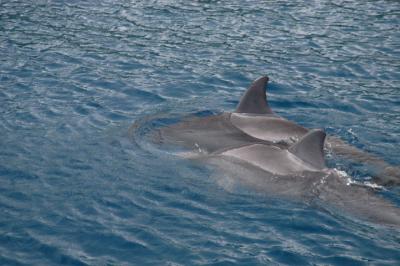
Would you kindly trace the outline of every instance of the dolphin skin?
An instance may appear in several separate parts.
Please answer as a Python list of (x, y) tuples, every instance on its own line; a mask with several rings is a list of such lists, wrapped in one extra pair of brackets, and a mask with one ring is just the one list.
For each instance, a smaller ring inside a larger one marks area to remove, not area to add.
[[(194, 117), (172, 125), (160, 128), (158, 134), (164, 144), (177, 145), (192, 151), (192, 158), (202, 161), (214, 166), (241, 183), (270, 195), (304, 200), (308, 202), (321, 202), (327, 206), (340, 209), (370, 221), (386, 225), (400, 227), (400, 208), (379, 195), (370, 187), (353, 183), (347, 175), (339, 170), (326, 168), (324, 156), (324, 146), (337, 154), (342, 155), (359, 162), (371, 164), (381, 169), (383, 174), (388, 170), (394, 173), (399, 173), (395, 169), (377, 157), (353, 147), (336, 137), (328, 137), (323, 130), (319, 129), (310, 130), (275, 114), (268, 104), (266, 94), (267, 76), (263, 76), (252, 83), (242, 97), (235, 111), (231, 113), (226, 112), (218, 115), (205, 117)], [(383, 185), (396, 183), (398, 176), (392, 175), (390, 179), (376, 178)]]

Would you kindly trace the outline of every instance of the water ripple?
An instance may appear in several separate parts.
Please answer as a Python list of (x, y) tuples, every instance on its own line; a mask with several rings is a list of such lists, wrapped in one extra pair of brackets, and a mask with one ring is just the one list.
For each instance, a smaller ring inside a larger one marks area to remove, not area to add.
[[(396, 1), (213, 1), (68, 1), (27, 1), (11, 0), (0, 3), (0, 264), (11, 265), (37, 264), (42, 265), (68, 264), (76, 265), (233, 264), (288, 264), (293, 265), (330, 264), (399, 264), (399, 234), (345, 216), (240, 190), (230, 191), (216, 181), (209, 169), (177, 158), (153, 145), (150, 140), (154, 129), (179, 121), (190, 115), (206, 116), (233, 109), (250, 81), (266, 73), (272, 79), (267, 94), (272, 107), (279, 114), (308, 127), (323, 128), (357, 146), (379, 155), (392, 164), (399, 165), (398, 148), (400, 132), (400, 64), (399, 33), (400, 7)], [(366, 177), (370, 172), (349, 163), (337, 161), (349, 172)], [(398, 193), (394, 192), (390, 196), (398, 203)]]

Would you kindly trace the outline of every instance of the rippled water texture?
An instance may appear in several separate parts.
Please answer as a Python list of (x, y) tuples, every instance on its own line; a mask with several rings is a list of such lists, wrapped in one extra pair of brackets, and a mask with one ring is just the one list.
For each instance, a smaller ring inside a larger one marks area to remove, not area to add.
[[(337, 213), (330, 213), (298, 203), (269, 198), (243, 189), (230, 190), (220, 184), (217, 176), (200, 165), (196, 165), (159, 150), (146, 139), (146, 134), (160, 124), (169, 122), (194, 113), (205, 115), (233, 109), (244, 89), (254, 79), (264, 74), (270, 75), (269, 98), (273, 109), (279, 114), (308, 127), (321, 127), (358, 147), (376, 154), (394, 165), (399, 165), (400, 119), (400, 5), (398, 1), (92, 1), (0, 1), (0, 265), (134, 265), (160, 265), (301, 264), (363, 265), (373, 263), (397, 266), (400, 260), (400, 238), (398, 232)], [(368, 178), (369, 169), (337, 160), (334, 165), (357, 178)], [(129, 136), (128, 129), (137, 120), (141, 126), (133, 141)], [(399, 193), (393, 189), (381, 193), (399, 203)]]

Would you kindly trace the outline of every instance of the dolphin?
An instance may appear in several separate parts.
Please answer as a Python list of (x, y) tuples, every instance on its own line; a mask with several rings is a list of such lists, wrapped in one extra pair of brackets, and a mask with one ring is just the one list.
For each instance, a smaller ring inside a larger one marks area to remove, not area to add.
[(309, 130), (273, 113), (267, 102), (265, 89), (269, 78), (265, 76), (256, 80), (247, 90), (243, 96), (236, 110), (231, 113), (227, 112), (214, 116), (199, 118), (191, 118), (175, 125), (170, 126), (161, 130), (161, 137), (168, 142), (174, 141), (183, 146), (188, 147), (200, 147), (202, 151), (210, 153), (224, 148), (251, 142), (263, 142), (279, 144), (288, 146), (306, 134)]
[(346, 213), (372, 222), (390, 226), (400, 227), (400, 208), (377, 194), (373, 187), (352, 182), (351, 178), (344, 172), (328, 168), (325, 163), (323, 146), (326, 135), (322, 129), (314, 129), (305, 134), (301, 139), (287, 148), (265, 143), (254, 143), (221, 151), (202, 157), (204, 161), (223, 171), (224, 175), (229, 175), (229, 178), (238, 183), (271, 196), (303, 201), (330, 210), (340, 209)]
[(351, 178), (344, 173), (336, 169), (331, 169), (326, 166), (324, 155), (324, 147), (345, 156), (349, 156), (356, 160), (364, 162), (370, 162), (386, 166), (381, 159), (352, 147), (339, 139), (332, 137), (327, 137), (325, 132), (320, 129), (307, 129), (274, 113), (268, 104), (266, 94), (267, 76), (263, 76), (252, 83), (242, 97), (235, 111), (206, 117), (191, 117), (180, 122), (158, 129), (159, 141), (164, 144), (175, 145), (191, 150), (191, 158), (208, 163), (243, 184), (256, 190), (264, 192), (270, 195), (295, 199), (301, 199), (306, 201), (340, 209), (370, 221), (392, 226), (400, 227), (400, 209), (394, 204), (377, 194), (375, 190), (369, 186), (353, 182)]
[[(287, 148), (307, 134), (310, 130), (282, 117), (273, 112), (268, 103), (266, 92), (266, 87), (269, 80), (268, 76), (262, 76), (253, 82), (243, 95), (235, 111), (233, 112), (226, 112), (214, 116), (202, 117), (192, 117), (174, 125), (163, 128), (159, 131), (161, 140), (165, 143), (172, 143), (207, 154), (214, 153), (220, 150), (228, 149), (237, 146), (253, 143), (268, 143)], [(348, 144), (339, 138), (334, 136), (328, 136), (325, 142), (325, 148), (337, 155), (342, 156), (359, 163), (367, 164), (375, 170), (374, 178), (374, 182), (378, 184), (387, 186), (400, 184), (400, 169), (389, 165), (383, 160), (373, 155)]]

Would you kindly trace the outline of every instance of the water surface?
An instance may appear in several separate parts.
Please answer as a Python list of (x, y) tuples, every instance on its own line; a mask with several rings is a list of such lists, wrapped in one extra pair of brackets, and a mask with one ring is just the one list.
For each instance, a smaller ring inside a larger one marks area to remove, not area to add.
[[(356, 146), (379, 156), (394, 165), (399, 165), (400, 119), (400, 4), (396, 1), (61, 1), (16, 1), (0, 0), (0, 265), (150, 265), (159, 264), (181, 265), (202, 264), (211, 265), (250, 264), (333, 265), (397, 265), (400, 261), (400, 238), (398, 232), (335, 212), (331, 213), (299, 203), (270, 198), (240, 188), (233, 190), (207, 169), (158, 150), (144, 136), (162, 123), (170, 123), (189, 114), (207, 115), (234, 109), (245, 87), (257, 77), (268, 73), (271, 83), (267, 91), (271, 106), (278, 114), (311, 128), (322, 128)], [(371, 173), (368, 168), (337, 159), (334, 166), (359, 179), (368, 179)], [(400, 203), (399, 190), (393, 189), (382, 192), (385, 197)], [(133, 141), (129, 136), (128, 128), (136, 121), (141, 126)]]

